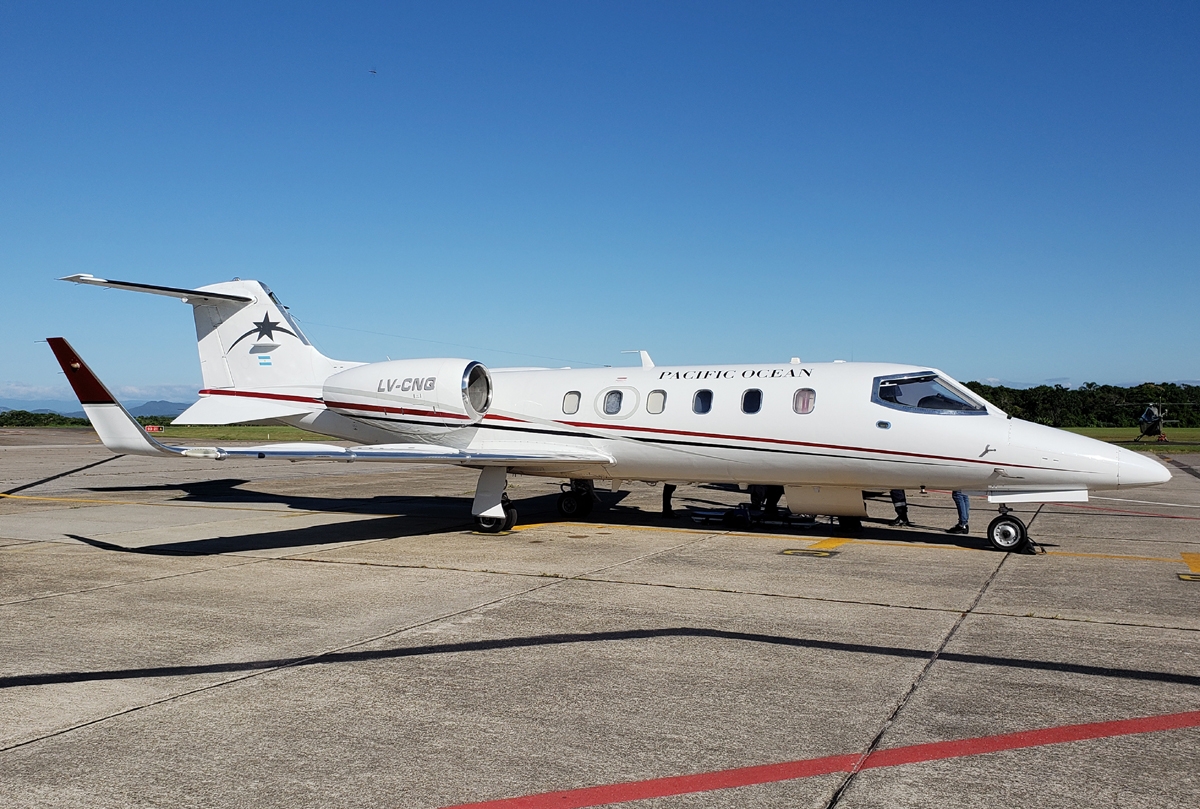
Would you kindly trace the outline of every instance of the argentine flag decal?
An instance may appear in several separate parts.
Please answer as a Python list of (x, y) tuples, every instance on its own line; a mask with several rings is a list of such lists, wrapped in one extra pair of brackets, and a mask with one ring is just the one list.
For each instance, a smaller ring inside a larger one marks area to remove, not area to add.
[(259, 367), (267, 367), (271, 366), (271, 358), (269, 354), (262, 354), (258, 356)]

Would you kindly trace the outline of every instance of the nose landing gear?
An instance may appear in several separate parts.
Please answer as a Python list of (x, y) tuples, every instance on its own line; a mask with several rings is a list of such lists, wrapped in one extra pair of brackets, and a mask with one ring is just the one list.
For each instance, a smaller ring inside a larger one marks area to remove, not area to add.
[(992, 520), (987, 529), (988, 540), (995, 549), (1004, 552), (1023, 552), (1030, 546), (1031, 542), (1028, 537), (1027, 529), (1024, 523), (1010, 512), (1006, 505), (1000, 505), (1000, 516)]

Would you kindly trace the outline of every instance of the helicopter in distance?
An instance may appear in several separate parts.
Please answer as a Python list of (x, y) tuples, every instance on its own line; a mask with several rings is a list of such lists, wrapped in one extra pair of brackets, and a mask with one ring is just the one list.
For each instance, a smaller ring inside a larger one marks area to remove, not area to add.
[[(1169, 440), (1164, 430), (1164, 425), (1178, 423), (1179, 419), (1167, 419), (1168, 410), (1166, 404), (1152, 402), (1147, 404), (1146, 408), (1138, 419), (1139, 436), (1134, 439), (1135, 444), (1145, 437), (1157, 437), (1158, 442), (1168, 442)], [(1192, 402), (1173, 402), (1171, 407), (1188, 407), (1197, 404)]]

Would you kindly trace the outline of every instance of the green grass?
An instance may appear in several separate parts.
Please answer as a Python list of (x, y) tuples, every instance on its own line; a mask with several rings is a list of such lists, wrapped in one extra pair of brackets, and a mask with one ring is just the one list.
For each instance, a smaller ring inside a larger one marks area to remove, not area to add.
[(1186, 451), (1193, 450), (1195, 446), (1200, 445), (1200, 428), (1177, 428), (1168, 426), (1165, 432), (1170, 440), (1166, 442), (1158, 442), (1156, 437), (1144, 437), (1137, 444), (1133, 443), (1140, 433), (1136, 427), (1122, 428), (1066, 428), (1070, 432), (1139, 450), (1153, 452)]
[(328, 441), (337, 440), (289, 426), (172, 426), (167, 424), (163, 433), (150, 433), (159, 440), (193, 439), (236, 441)]

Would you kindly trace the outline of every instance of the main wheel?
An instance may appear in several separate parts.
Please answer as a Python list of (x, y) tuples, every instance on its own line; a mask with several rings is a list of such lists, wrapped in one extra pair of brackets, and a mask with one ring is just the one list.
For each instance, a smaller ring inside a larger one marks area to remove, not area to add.
[(580, 519), (587, 516), (590, 512), (593, 504), (590, 496), (586, 493), (575, 491), (569, 491), (561, 494), (557, 502), (557, 507), (561, 516), (568, 519)]
[(851, 517), (837, 516), (839, 533), (854, 535), (861, 533), (863, 526), (861, 518), (855, 517)]
[(515, 507), (506, 502), (504, 505), (505, 513), (505, 517), (503, 521), (503, 530), (508, 531), (512, 530), (516, 523), (518, 518), (518, 513)]
[(1015, 517), (1006, 514), (997, 517), (988, 526), (987, 535), (990, 542), (995, 549), (1005, 552), (1012, 552), (1021, 550), (1027, 541), (1027, 534), (1025, 525)]
[(505, 529), (509, 513), (506, 509), (505, 517), (491, 517), (479, 515), (475, 517), (475, 525), (477, 530), (483, 533), (497, 533)]

